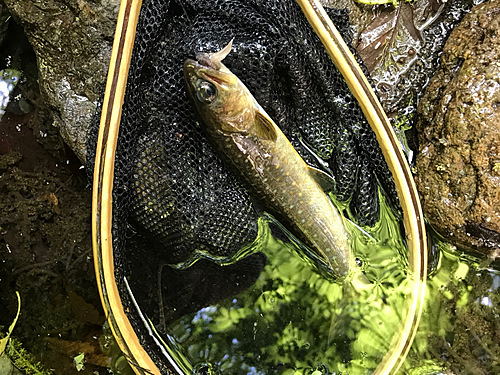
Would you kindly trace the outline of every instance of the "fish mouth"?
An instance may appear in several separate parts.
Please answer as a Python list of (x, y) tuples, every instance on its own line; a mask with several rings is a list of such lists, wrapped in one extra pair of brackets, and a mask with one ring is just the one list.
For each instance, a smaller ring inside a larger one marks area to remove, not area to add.
[(219, 69), (215, 69), (206, 65), (204, 65), (197, 61), (192, 59), (187, 59), (184, 63), (183, 68), (185, 77), (188, 81), (192, 81), (195, 77), (198, 79), (202, 79), (211, 82), (220, 86), (233, 84), (236, 82), (236, 78), (224, 65)]
[(191, 81), (192, 76), (193, 77), (197, 77), (198, 75), (197, 73), (199, 69), (200, 65), (197, 61), (190, 59), (186, 59), (183, 65), (183, 70), (186, 81)]

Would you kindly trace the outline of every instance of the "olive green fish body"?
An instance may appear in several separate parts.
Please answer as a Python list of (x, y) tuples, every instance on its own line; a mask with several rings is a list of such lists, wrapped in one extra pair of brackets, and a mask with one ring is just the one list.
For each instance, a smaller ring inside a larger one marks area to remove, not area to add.
[(185, 60), (184, 72), (188, 90), (202, 119), (213, 144), (224, 157), (233, 167), (255, 197), (265, 209), (278, 218), (280, 222), (327, 262), (332, 271), (339, 276), (345, 276), (351, 267), (352, 258), (342, 217), (318, 182), (311, 169), (300, 156), (279, 128), (258, 104), (243, 83), (219, 61), (213, 66), (203, 65), (193, 60)]

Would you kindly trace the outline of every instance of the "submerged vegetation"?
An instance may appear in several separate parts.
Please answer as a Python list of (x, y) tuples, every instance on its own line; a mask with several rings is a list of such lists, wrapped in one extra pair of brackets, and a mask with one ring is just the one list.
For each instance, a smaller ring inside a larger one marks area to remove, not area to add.
[(7, 346), (5, 353), (10, 360), (13, 366), (27, 375), (52, 375), (53, 372), (44, 368), (44, 367), (40, 362), (36, 360), (34, 356), (24, 349), (21, 343), (15, 338), (11, 338)]

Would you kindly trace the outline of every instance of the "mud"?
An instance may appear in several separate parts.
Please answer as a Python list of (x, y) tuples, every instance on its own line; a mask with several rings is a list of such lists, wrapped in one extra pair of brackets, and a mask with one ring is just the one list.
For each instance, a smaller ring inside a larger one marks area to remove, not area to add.
[[(104, 320), (95, 280), (91, 250), (90, 218), (91, 212), (91, 197), (80, 162), (73, 152), (65, 145), (52, 123), (51, 116), (37, 89), (36, 75), (32, 75), (35, 56), (27, 41), (20, 37), (19, 30), (15, 25), (11, 25), (1, 51), (0, 68), (11, 67), (25, 73), (14, 94), (19, 99), (12, 101), (0, 123), (0, 304), (0, 325), (5, 327), (10, 325), (16, 313), (17, 303), (15, 292), (20, 291), (22, 304), (20, 317), (12, 335), (48, 370), (53, 369), (54, 374), (106, 374), (107, 357), (100, 352), (98, 341)], [(81, 352), (86, 353), (87, 362), (84, 371), (78, 373), (72, 359)]]

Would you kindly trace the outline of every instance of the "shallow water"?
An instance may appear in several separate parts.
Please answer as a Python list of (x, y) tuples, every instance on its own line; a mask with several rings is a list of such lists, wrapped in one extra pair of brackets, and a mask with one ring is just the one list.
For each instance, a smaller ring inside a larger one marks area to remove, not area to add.
[(499, 339), (500, 324), (498, 320), (500, 310), (498, 289), (500, 285), (500, 272), (490, 266), (488, 261), (481, 262), (457, 249), (452, 245), (438, 241), (438, 266), (428, 279), (424, 309), (417, 335), (405, 364), (410, 374), (428, 374), (445, 368), (459, 374), (496, 374), (500, 372)]
[[(408, 277), (406, 251), (395, 219), (383, 204), (381, 221), (374, 230), (364, 231), (348, 223), (351, 233), (351, 246), (361, 265), (361, 269), (369, 282), (360, 277), (342, 283), (331, 278), (297, 246), (274, 239), (268, 232), (264, 234), (258, 249), (267, 256), (267, 263), (256, 282), (243, 292), (184, 316), (166, 327), (164, 339), (179, 364), (188, 373), (275, 374), (366, 374), (374, 371), (390, 348), (392, 340), (398, 337), (401, 325), (406, 319), (405, 304), (408, 300), (412, 279)], [(484, 361), (473, 368), (489, 373), (486, 368), (494, 366), (497, 348), (485, 342), (476, 334), (462, 331), (468, 319), (477, 319), (475, 311), (479, 308), (483, 315), (479, 319), (487, 320), (498, 314), (497, 291), (500, 284), (500, 273), (490, 268), (478, 269), (474, 259), (466, 258), (452, 246), (437, 242), (437, 265), (428, 281), (424, 310), (415, 341), (400, 371), (404, 373), (419, 374), (441, 373), (446, 368), (464, 368), (462, 350), (468, 350), (469, 340), (476, 340), (475, 347), (484, 351), (483, 358), (469, 354), (471, 361)], [(493, 337), (498, 334), (483, 324), (479, 335)], [(168, 309), (168, 295), (162, 295), (164, 308)]]
[[(184, 316), (166, 327), (164, 339), (172, 354), (185, 372), (248, 374), (292, 373), (315, 374), (341, 373), (364, 374), (373, 372), (389, 350), (392, 340), (398, 337), (401, 325), (406, 319), (405, 304), (414, 281), (407, 273), (407, 255), (396, 221), (383, 203), (381, 222), (372, 230), (363, 230), (352, 223), (346, 223), (351, 233), (351, 246), (363, 273), (359, 270), (347, 281), (334, 280), (298, 246), (275, 239), (265, 230), (256, 248), (267, 256), (267, 263), (254, 284), (234, 297), (223, 300)], [(169, 310), (169, 296), (165, 293), (162, 297), (163, 309)]]

